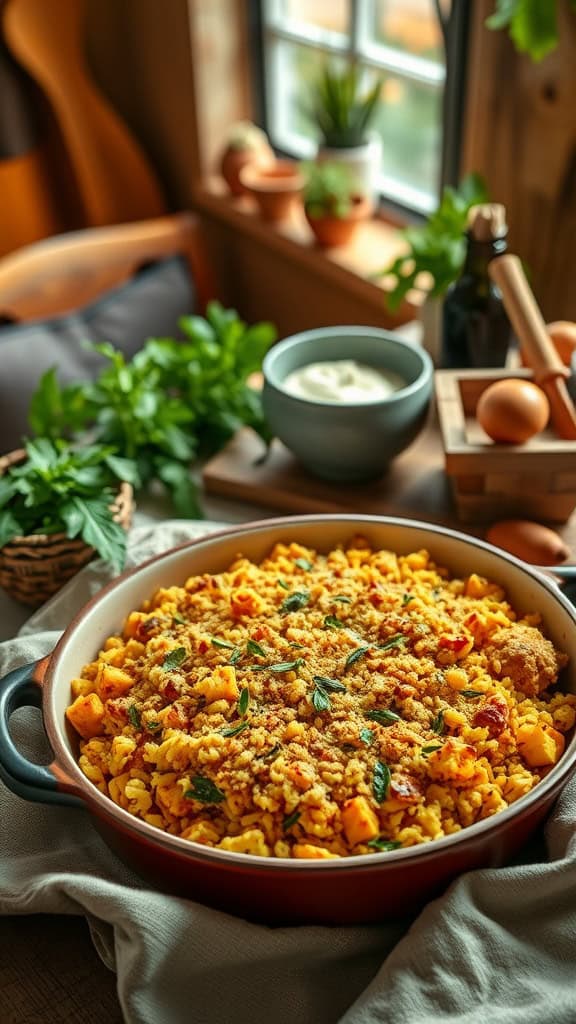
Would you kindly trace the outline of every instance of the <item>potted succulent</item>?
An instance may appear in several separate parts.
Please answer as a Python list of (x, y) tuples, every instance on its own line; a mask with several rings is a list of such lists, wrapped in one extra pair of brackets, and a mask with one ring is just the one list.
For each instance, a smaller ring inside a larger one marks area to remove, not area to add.
[(240, 180), (240, 170), (248, 164), (264, 165), (274, 161), (274, 154), (266, 134), (260, 127), (249, 121), (241, 121), (232, 125), (227, 134), (224, 145), (219, 158), (219, 169), (232, 195), (237, 196), (243, 195), (246, 191)]
[(358, 192), (352, 172), (346, 165), (330, 161), (321, 163), (309, 162), (302, 165), (305, 182), (303, 197), (305, 216), (319, 244), (324, 247), (338, 246), (348, 243), (355, 233), (359, 224), (370, 215), (370, 203), (367, 197)]
[(377, 178), (381, 157), (381, 138), (372, 130), (380, 101), (383, 78), (379, 77), (368, 89), (364, 86), (359, 68), (353, 63), (340, 70), (329, 65), (324, 67), (313, 86), (310, 99), (305, 103), (303, 111), (318, 134), (317, 161), (344, 162), (354, 175), (358, 189), (373, 202), (377, 191)]

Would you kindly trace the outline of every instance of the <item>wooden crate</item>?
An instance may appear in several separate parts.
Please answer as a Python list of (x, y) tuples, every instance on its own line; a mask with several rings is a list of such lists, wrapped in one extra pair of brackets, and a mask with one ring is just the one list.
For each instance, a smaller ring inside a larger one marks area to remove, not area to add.
[(522, 445), (495, 443), (486, 434), (475, 419), (475, 411), (478, 400), (483, 391), (497, 379), (514, 377), (531, 380), (533, 375), (529, 369), (507, 369), (493, 370), (437, 370), (435, 374), (436, 400), (447, 474), (451, 482), (458, 516), (462, 521), (472, 523), (512, 517), (518, 517), (562, 523), (567, 521), (576, 506), (576, 442), (559, 439), (551, 426)]

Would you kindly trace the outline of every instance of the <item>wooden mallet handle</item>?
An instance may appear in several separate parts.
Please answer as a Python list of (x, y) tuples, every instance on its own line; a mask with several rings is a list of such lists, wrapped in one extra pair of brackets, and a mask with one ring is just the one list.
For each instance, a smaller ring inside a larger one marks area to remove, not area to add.
[(515, 254), (505, 254), (492, 260), (489, 265), (489, 275), (502, 293), (505, 307), (519, 343), (526, 362), (533, 370), (534, 380), (538, 383), (549, 377), (568, 377), (570, 371), (562, 362), (549, 336), (542, 316), (524, 272), (520, 259)]
[(553, 425), (560, 438), (576, 441), (576, 411), (566, 389), (565, 380), (570, 374), (570, 370), (562, 362), (547, 332), (545, 324), (531, 289), (524, 273), (520, 259), (515, 254), (504, 254), (489, 262), (489, 276), (500, 289), (508, 316), (513, 327), (525, 360), (533, 371), (534, 380), (546, 394), (549, 400)]

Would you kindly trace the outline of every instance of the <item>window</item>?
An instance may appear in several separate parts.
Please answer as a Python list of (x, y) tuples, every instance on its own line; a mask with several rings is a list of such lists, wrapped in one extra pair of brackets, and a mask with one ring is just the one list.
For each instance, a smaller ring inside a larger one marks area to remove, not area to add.
[(442, 114), (445, 62), (442, 35), (434, 0), (261, 0), (264, 92), (266, 130), (275, 148), (299, 158), (311, 158), (317, 149), (314, 128), (307, 121), (301, 106), (308, 86), (314, 79), (322, 62), (341, 63), (354, 58), (365, 74), (367, 85), (376, 72), (385, 74), (382, 98), (374, 128), (382, 137), (382, 157), (379, 189), (386, 200), (425, 215), (437, 206), (442, 154)]

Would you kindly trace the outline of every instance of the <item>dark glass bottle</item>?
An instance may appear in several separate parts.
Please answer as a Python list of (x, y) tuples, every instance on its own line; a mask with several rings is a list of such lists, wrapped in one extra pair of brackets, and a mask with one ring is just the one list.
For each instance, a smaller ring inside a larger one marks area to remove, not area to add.
[(512, 337), (512, 330), (499, 289), (491, 280), (488, 273), (488, 262), (507, 251), (507, 230), (504, 207), (499, 204), (483, 204), (471, 208), (468, 220), (466, 258), (460, 277), (448, 289), (443, 305), (441, 368), (505, 367)]

